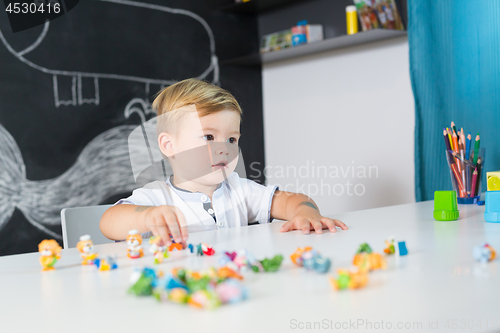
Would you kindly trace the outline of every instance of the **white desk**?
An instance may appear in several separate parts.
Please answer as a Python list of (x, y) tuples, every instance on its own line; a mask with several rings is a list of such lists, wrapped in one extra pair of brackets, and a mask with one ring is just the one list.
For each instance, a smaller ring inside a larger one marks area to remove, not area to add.
[[(500, 251), (500, 224), (485, 223), (483, 219), (484, 207), (460, 205), (460, 220), (453, 222), (437, 222), (432, 219), (433, 202), (424, 202), (348, 213), (337, 216), (349, 226), (350, 230), (334, 233), (303, 235), (299, 232), (279, 233), (281, 222), (271, 224), (192, 234), (188, 242), (194, 243), (205, 242), (213, 245), (218, 254), (213, 257), (197, 257), (187, 251), (177, 252), (158, 267), (166, 271), (178, 266), (200, 269), (216, 263), (222, 251), (248, 248), (257, 258), (270, 257), (280, 252), (285, 258), (279, 273), (249, 273), (245, 281), (250, 293), (249, 299), (239, 304), (222, 306), (212, 312), (166, 302), (159, 303), (152, 297), (139, 298), (126, 293), (133, 267), (152, 266), (152, 255), (136, 260), (126, 259), (126, 244), (122, 243), (96, 246), (101, 255), (118, 253), (119, 269), (100, 273), (93, 267), (81, 266), (77, 249), (63, 250), (61, 259), (56, 265), (56, 271), (41, 272), (37, 253), (0, 257), (0, 332), (216, 332), (271, 332), (306, 331), (307, 322), (324, 324), (322, 331), (335, 331), (335, 325), (344, 325), (339, 331), (366, 331), (367, 325), (349, 325), (362, 320), (371, 322), (378, 332), (385, 332), (389, 321), (395, 332), (428, 331), (431, 323), (434, 332), (450, 331), (454, 328), (470, 327), (461, 331), (493, 331), (500, 327), (500, 263), (499, 259), (485, 265), (475, 262), (472, 255), (473, 247), (486, 241)], [(376, 252), (382, 252), (385, 238), (392, 235), (408, 244), (409, 255), (400, 259), (398, 264), (393, 256), (386, 271), (370, 272), (368, 285), (363, 290), (332, 291), (328, 278), (337, 268), (349, 266), (355, 251), (361, 242), (368, 242)], [(288, 257), (298, 246), (311, 245), (333, 261), (333, 268), (328, 275), (321, 275), (295, 266)], [(403, 329), (397, 329), (398, 322), (403, 324)]]

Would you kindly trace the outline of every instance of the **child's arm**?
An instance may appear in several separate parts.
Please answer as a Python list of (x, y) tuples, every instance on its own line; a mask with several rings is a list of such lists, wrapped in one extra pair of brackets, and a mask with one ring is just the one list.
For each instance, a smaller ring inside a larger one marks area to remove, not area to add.
[(336, 225), (346, 231), (347, 226), (341, 221), (324, 217), (320, 214), (319, 210), (313, 200), (304, 194), (280, 191), (276, 190), (272, 200), (271, 213), (271, 217), (275, 219), (287, 220), (279, 231), (283, 232), (301, 229), (304, 234), (309, 234), (310, 230), (315, 230), (318, 234), (322, 233), (322, 228), (327, 228), (332, 232), (336, 232)]
[(100, 221), (100, 228), (102, 233), (108, 238), (114, 240), (122, 240), (126, 239), (129, 230), (137, 229), (139, 233), (145, 233), (151, 231), (154, 236), (160, 236), (165, 245), (171, 245), (170, 235), (171, 233), (175, 241), (184, 245), (188, 237), (187, 228), (181, 228), (181, 225), (186, 225), (182, 213), (171, 206), (140, 206), (129, 204), (120, 204), (111, 207), (104, 213)]

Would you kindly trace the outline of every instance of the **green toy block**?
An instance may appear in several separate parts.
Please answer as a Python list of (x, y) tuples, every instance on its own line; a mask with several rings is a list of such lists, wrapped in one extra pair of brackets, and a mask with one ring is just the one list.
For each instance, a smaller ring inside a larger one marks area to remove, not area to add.
[(433, 216), (435, 220), (440, 221), (454, 221), (459, 218), (459, 214), (457, 202), (457, 198), (456, 191), (435, 191), (434, 196), (434, 207)]

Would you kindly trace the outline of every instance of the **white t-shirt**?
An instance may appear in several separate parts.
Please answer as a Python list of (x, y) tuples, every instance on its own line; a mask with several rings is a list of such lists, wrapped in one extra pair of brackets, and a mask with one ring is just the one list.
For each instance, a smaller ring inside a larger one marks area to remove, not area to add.
[[(145, 206), (152, 206), (169, 205), (177, 207), (184, 215), (189, 232), (201, 231), (244, 226), (251, 222), (266, 223), (271, 222), (270, 211), (273, 196), (278, 187), (270, 185), (264, 186), (245, 178), (241, 178), (235, 171), (214, 191), (211, 202), (209, 197), (200, 192), (192, 192), (178, 188), (172, 184), (170, 178), (166, 181), (158, 181), (150, 183), (139, 189), (134, 190), (131, 196), (120, 200), (114, 205), (123, 204), (131, 204)], [(142, 236), (147, 239), (152, 234), (148, 233)]]

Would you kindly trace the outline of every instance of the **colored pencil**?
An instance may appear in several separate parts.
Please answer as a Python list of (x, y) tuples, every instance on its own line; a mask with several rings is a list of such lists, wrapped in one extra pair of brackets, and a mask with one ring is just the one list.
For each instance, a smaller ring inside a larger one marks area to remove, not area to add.
[[(462, 154), (460, 156), (459, 154), (455, 152), (451, 152), (452, 156), (469, 166), (474, 167), (475, 167), (473, 163), (466, 159), (465, 158)], [(463, 152), (462, 150), (461, 153)]]
[(458, 184), (460, 195), (458, 196), (463, 197), (465, 196), (465, 191), (464, 184), (462, 183), (460, 174), (457, 169), (457, 167), (455, 163), (452, 163), (451, 166), (453, 173), (454, 174)]
[(447, 132), (448, 132), (448, 136), (450, 143), (451, 150), (453, 150), (453, 144), (451, 134), (451, 132), (449, 128), (446, 128)]
[(448, 137), (448, 135), (446, 129), (443, 129), (443, 135), (445, 143), (446, 149), (448, 151), (452, 150), (451, 149), (450, 144)]
[(477, 178), (476, 183), (475, 194), (473, 195), (477, 196), (480, 195), (479, 190), (480, 192), (481, 177), (482, 164), (482, 160), (481, 157), (478, 157), (477, 166)]
[(480, 138), (479, 133), (478, 133), (475, 139), (474, 156), (473, 162), (475, 166), (476, 164), (477, 166), (477, 161), (479, 153), (480, 142)]
[(457, 133), (456, 127), (454, 122), (452, 121), (451, 123), (451, 127), (454, 133)]
[(466, 153), (465, 157), (468, 161), (470, 153), (471, 136), (470, 131), (467, 137), (466, 144)]
[(474, 196), (475, 196), (474, 194), (476, 190), (477, 174), (477, 167), (472, 174), (471, 194), (469, 195)]
[[(453, 150), (457, 153), (458, 153), (459, 147), (458, 148), (457, 136), (455, 132), (454, 132), (452, 136), (453, 140)], [(459, 174), (461, 173), (461, 166), (457, 158), (456, 161), (456, 162)]]

